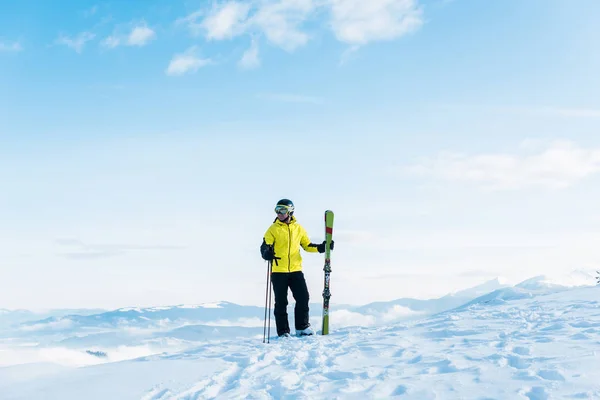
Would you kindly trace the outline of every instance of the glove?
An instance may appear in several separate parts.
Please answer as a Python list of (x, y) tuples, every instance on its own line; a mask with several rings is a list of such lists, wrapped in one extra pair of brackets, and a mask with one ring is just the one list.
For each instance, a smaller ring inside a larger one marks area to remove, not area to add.
[(261, 253), (262, 258), (267, 261), (271, 261), (275, 260), (275, 263), (278, 264), (278, 260), (282, 258), (275, 256), (274, 247), (273, 245), (267, 245), (263, 238), (263, 242), (260, 247)]
[[(326, 241), (323, 241), (322, 243), (316, 246), (319, 253), (324, 253), (326, 249)], [(334, 243), (333, 239), (330, 243), (330, 250), (333, 250), (334, 248)]]
[(270, 261), (275, 259), (275, 255), (273, 246), (268, 246), (262, 253), (262, 258), (265, 260)]

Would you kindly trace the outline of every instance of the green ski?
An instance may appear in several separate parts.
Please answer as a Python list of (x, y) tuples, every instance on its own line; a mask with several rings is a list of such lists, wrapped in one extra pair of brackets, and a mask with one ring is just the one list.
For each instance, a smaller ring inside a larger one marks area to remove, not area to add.
[(330, 274), (331, 270), (330, 251), (330, 244), (332, 240), (333, 231), (334, 213), (330, 210), (326, 210), (324, 215), (325, 221), (325, 238), (326, 242), (325, 251), (324, 278), (323, 305), (322, 331), (322, 335), (329, 335), (329, 300), (331, 296), (330, 289)]

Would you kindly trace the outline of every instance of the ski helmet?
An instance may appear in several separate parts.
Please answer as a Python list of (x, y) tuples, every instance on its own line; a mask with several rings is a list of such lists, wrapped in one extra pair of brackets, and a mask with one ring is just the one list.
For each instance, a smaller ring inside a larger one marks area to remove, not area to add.
[(295, 208), (293, 203), (291, 200), (287, 199), (282, 199), (277, 202), (275, 209), (275, 213), (276, 212), (282, 208), (286, 208), (289, 213), (290, 216), (292, 216), (294, 212)]

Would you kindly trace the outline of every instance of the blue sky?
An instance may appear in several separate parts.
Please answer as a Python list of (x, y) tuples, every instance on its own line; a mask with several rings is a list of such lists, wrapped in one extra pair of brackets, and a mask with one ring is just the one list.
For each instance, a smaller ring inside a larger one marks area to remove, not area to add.
[[(223, 299), (244, 304), (263, 304), (265, 263), (259, 257), (258, 246), (273, 217), (273, 204), (283, 196), (296, 201), (298, 216), (316, 242), (323, 239), (322, 211), (333, 208), (336, 214), (333, 302), (352, 303), (441, 295), (500, 275), (513, 282), (537, 274), (598, 266), (600, 139), (600, 51), (599, 3), (594, 0), (469, 1), (351, 0), (191, 1), (56, 1), (0, 1), (0, 213), (0, 304), (6, 307), (104, 307), (209, 302)], [(304, 265), (313, 301), (320, 301), (323, 257), (307, 254)]]

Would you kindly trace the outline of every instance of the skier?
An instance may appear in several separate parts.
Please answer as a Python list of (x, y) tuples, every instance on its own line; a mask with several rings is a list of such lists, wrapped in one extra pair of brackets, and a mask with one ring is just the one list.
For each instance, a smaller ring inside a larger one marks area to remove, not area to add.
[[(294, 310), (295, 329), (298, 336), (316, 334), (309, 322), (309, 294), (302, 269), (302, 258), (300, 252), (300, 247), (311, 253), (325, 253), (326, 241), (318, 245), (311, 242), (304, 228), (298, 223), (294, 214), (295, 207), (292, 201), (288, 199), (282, 199), (277, 202), (275, 209), (277, 216), (264, 235), (260, 249), (262, 258), (268, 261), (272, 261), (271, 278), (275, 300), (274, 313), (278, 337), (290, 337), (287, 309), (288, 301), (288, 286), (296, 302)], [(333, 250), (334, 244), (332, 240), (329, 248)]]

